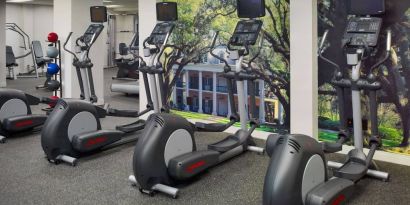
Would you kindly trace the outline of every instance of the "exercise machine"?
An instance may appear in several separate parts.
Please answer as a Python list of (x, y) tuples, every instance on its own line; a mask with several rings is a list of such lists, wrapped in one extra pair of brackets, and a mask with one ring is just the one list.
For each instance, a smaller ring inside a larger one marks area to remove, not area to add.
[(14, 68), (18, 66), (15, 55), (11, 46), (6, 46), (6, 64), (7, 72), (8, 74), (7, 79), (16, 79), (16, 76)]
[(138, 71), (139, 65), (139, 60), (135, 52), (138, 52), (138, 34), (136, 33), (133, 38), (128, 48), (125, 43), (119, 43), (119, 51), (120, 55), (125, 56), (129, 55), (130, 53), (134, 56), (129, 59), (123, 57), (116, 60), (116, 64), (118, 68), (117, 75), (112, 79), (123, 82), (116, 82), (111, 84), (111, 92), (117, 92), (129, 94), (139, 94), (139, 69)]
[(8, 79), (17, 79), (18, 77), (23, 78), (37, 78), (41, 76), (41, 73), (38, 72), (38, 70), (41, 70), (43, 74), (44, 65), (45, 66), (48, 59), (43, 56), (42, 48), (40, 42), (38, 41), (32, 41), (31, 43), (30, 36), (21, 29), (17, 24), (13, 23), (6, 23), (6, 30), (12, 31), (16, 33), (21, 37), (23, 41), (23, 45), (20, 47), (25, 50), (24, 51), (25, 53), (19, 56), (16, 56), (15, 59), (19, 59), (24, 58), (30, 55), (32, 56), (33, 66), (29, 67), (27, 72), (25, 73), (17, 73), (13, 70), (15, 66), (11, 67), (9, 67), (9, 74)]
[[(36, 114), (32, 114), (30, 106), (35, 105), (42, 103), (47, 104), (51, 107), (47, 108), (47, 110), (51, 110), (58, 99), (55, 97), (47, 97), (39, 98), (25, 93), (19, 90), (13, 89), (7, 89), (1, 88), (0, 91), (0, 143), (5, 143), (7, 138), (11, 137), (13, 135), (20, 133), (31, 131), (34, 129), (40, 128), (44, 123), (46, 121), (47, 115)], [(10, 68), (18, 65), (16, 62), (16, 58), (13, 51), (12, 47), (6, 45), (6, 67)], [(10, 76), (16, 76), (13, 69), (9, 69)]]
[(45, 115), (36, 115), (32, 113), (30, 106), (33, 105), (38, 105), (43, 100), (33, 96), (25, 93), (19, 90), (2, 88), (0, 90), (0, 143), (5, 143), (7, 138), (14, 134), (30, 131), (43, 125), (46, 120), (47, 116)]
[[(383, 5), (375, 10), (356, 7), (363, 1), (352, 0), (348, 3), (351, 7), (350, 14), (356, 15), (348, 20), (343, 39), (342, 44), (346, 54), (347, 64), (351, 67), (350, 78), (345, 77), (338, 65), (323, 56), (324, 48), (327, 32), (325, 33), (320, 46), (319, 53), (320, 57), (336, 68), (336, 73), (332, 83), (337, 89), (341, 127), (338, 141), (334, 143), (327, 142), (321, 143), (308, 136), (299, 134), (279, 135), (273, 135), (269, 136), (266, 147), (271, 160), (264, 182), (263, 205), (284, 204), (307, 204), (311, 205), (336, 204), (344, 204), (350, 197), (354, 189), (355, 184), (367, 175), (385, 181), (389, 179), (390, 174), (370, 168), (377, 167), (373, 161), (373, 157), (376, 151), (382, 144), (378, 131), (377, 112), (377, 91), (381, 89), (381, 85), (374, 74), (375, 70), (389, 58), (391, 46), (391, 30), (386, 31), (386, 56), (380, 61), (369, 68), (364, 68), (364, 61), (372, 57), (377, 50), (381, 30), (383, 18), (373, 17), (384, 10), (384, 0), (371, 1), (371, 5)], [(343, 164), (334, 162), (326, 162), (324, 153), (334, 153), (342, 150), (342, 146), (350, 137), (344, 104), (345, 100), (344, 93), (351, 90), (352, 96), (354, 149), (349, 152), (346, 160)], [(366, 156), (363, 150), (363, 140), (361, 98), (361, 91), (368, 93), (371, 127), (371, 134), (369, 142), (369, 152)], [(328, 167), (333, 168), (333, 177), (329, 177)], [(362, 75), (367, 72), (367, 76)], [(366, 6), (370, 4), (362, 4)]]
[[(245, 80), (255, 81), (256, 76), (244, 70), (242, 64), (244, 57), (249, 54), (249, 46), (255, 44), (262, 26), (262, 21), (258, 20), (241, 20), (237, 25), (235, 32), (229, 42), (228, 48), (230, 52), (230, 57), (236, 60), (236, 68), (234, 71), (226, 60), (213, 53), (218, 33), (215, 34), (211, 48), (211, 54), (225, 63), (225, 71), (224, 76), (227, 80), (227, 84), (232, 113), (229, 123), (225, 124), (214, 123), (210, 124), (200, 123), (192, 124), (188, 120), (177, 115), (163, 112), (150, 115), (143, 132), (135, 147), (133, 159), (133, 167), (134, 175), (128, 176), (133, 185), (138, 186), (141, 192), (152, 195), (156, 192), (161, 192), (169, 195), (175, 198), (178, 196), (179, 188), (171, 187), (181, 182), (188, 180), (212, 167), (241, 154), (247, 151), (253, 151), (259, 153), (264, 153), (264, 149), (256, 147), (251, 135), (252, 133), (259, 124), (253, 113), (257, 108), (251, 109), (250, 129), (247, 129), (247, 114), (245, 106), (244, 85)], [(197, 150), (194, 135), (194, 131), (216, 132), (220, 132), (224, 131), (238, 121), (241, 121), (241, 129), (234, 134), (229, 136), (218, 142), (208, 145), (208, 149), (204, 150)], [(233, 84), (235, 80), (237, 84), (238, 96), (238, 103), (240, 116), (237, 114), (233, 91)], [(158, 27), (162, 27), (163, 23), (158, 23), (149, 39), (159, 39), (163, 37), (156, 31)], [(174, 13), (176, 17), (176, 3), (163, 3), (157, 5), (157, 14), (162, 6), (174, 7)], [(254, 90), (251, 94), (251, 102), (255, 100)], [(157, 75), (159, 81), (161, 81), (161, 75)], [(241, 47), (235, 50), (234, 47)], [(158, 90), (162, 93), (162, 89)]]
[(76, 44), (80, 51), (79, 56), (67, 49), (66, 46), (72, 34), (70, 33), (64, 45), (64, 49), (74, 56), (73, 65), (76, 69), (81, 91), (81, 99), (60, 99), (45, 123), (41, 135), (41, 144), (48, 160), (54, 163), (65, 162), (75, 166), (77, 162), (77, 158), (95, 153), (95, 152), (110, 149), (117, 146), (136, 141), (138, 136), (133, 133), (144, 128), (144, 123), (134, 123), (129, 125), (117, 126), (117, 130), (102, 130), (100, 122), (100, 118), (108, 116), (131, 117), (137, 117), (143, 114), (136, 111), (128, 110), (118, 110), (107, 107), (102, 108), (93, 104), (99, 100), (94, 91), (92, 72), (93, 65), (89, 56), (90, 50), (104, 28), (102, 23), (106, 21), (106, 7), (91, 7), (91, 17), (96, 14), (100, 19), (94, 19), (93, 23), (87, 29), (83, 35), (76, 39)]

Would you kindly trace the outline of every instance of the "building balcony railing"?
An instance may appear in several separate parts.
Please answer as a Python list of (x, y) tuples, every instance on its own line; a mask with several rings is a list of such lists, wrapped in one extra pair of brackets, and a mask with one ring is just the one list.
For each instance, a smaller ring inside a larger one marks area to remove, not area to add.
[[(227, 86), (216, 86), (216, 92), (224, 93), (228, 93)], [(199, 90), (199, 86), (198, 83), (190, 83), (189, 89), (198, 90)], [(203, 85), (203, 91), (213, 91), (213, 86), (211, 85)], [(186, 88), (186, 83), (184, 82), (177, 82), (176, 85), (177, 88)], [(256, 97), (260, 97), (260, 90), (258, 89), (255, 90)], [(235, 94), (237, 94), (237, 90), (235, 85), (233, 88), (234, 95)], [(249, 90), (248, 93), (249, 95)]]
[(211, 85), (205, 85), (204, 83), (203, 88), (203, 90), (206, 91), (213, 91), (213, 86)]
[(228, 92), (227, 87), (228, 86), (217, 86), (217, 90), (216, 88), (217, 92), (226, 93)]
[(179, 81), (181, 82), (176, 82), (176, 87), (179, 88), (185, 88), (186, 84), (186, 83)]
[(189, 89), (194, 89), (198, 90), (199, 88), (199, 84), (198, 83), (190, 82), (189, 85)]

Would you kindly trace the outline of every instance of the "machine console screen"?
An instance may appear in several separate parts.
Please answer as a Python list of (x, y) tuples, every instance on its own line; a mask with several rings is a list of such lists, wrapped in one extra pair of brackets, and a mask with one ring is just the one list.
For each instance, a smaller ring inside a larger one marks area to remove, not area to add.
[(379, 35), (381, 29), (382, 23), (382, 19), (374, 17), (354, 17), (349, 20), (346, 29), (344, 36), (344, 40), (347, 41), (349, 46), (366, 46), (373, 47), (377, 46)]
[(167, 36), (171, 33), (174, 27), (174, 25), (175, 24), (166, 22), (167, 23), (157, 23), (153, 31), (150, 36), (150, 38), (148, 42), (151, 46), (152, 45), (164, 44)]
[(257, 40), (263, 24), (261, 20), (243, 20), (238, 22), (233, 35), (229, 43), (235, 46), (244, 46), (245, 44), (249, 45), (253, 45), (255, 44)]
[(83, 36), (83, 42), (89, 45), (95, 42), (95, 41), (101, 33), (103, 31), (104, 27), (102, 24), (91, 24), (87, 29)]

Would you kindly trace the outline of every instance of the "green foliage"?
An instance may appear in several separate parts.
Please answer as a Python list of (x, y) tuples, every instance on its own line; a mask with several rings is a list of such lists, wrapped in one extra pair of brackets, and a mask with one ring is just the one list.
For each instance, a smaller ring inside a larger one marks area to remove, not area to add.
[(338, 139), (337, 138), (338, 134), (335, 132), (333, 132), (325, 131), (324, 130), (319, 132), (319, 140), (323, 141), (334, 142)]
[(172, 36), (171, 39), (176, 45), (190, 45), (195, 50), (200, 50), (209, 46), (212, 35), (211, 31), (220, 30), (218, 31), (232, 32), (235, 20), (235, 0), (229, 0), (217, 1), (211, 0), (171, 0), (178, 3), (178, 11), (179, 19), (177, 23), (177, 27)]
[(322, 129), (337, 131), (339, 130), (339, 123), (338, 121), (334, 121), (326, 117), (319, 116), (319, 128)]
[(401, 122), (400, 117), (396, 111), (395, 110), (395, 106), (392, 104), (383, 103), (379, 105), (378, 114), (378, 118), (379, 126), (394, 128), (396, 128), (400, 123)]
[(380, 127), (379, 128), (379, 135), (384, 139), (393, 141), (398, 142), (400, 142), (402, 138), (402, 131), (397, 129), (382, 126)]

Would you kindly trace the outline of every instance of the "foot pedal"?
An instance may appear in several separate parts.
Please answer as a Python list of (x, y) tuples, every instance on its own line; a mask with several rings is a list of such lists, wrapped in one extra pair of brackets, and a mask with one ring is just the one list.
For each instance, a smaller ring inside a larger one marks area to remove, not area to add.
[(362, 177), (366, 175), (368, 168), (365, 164), (360, 163), (351, 161), (349, 161), (340, 168), (334, 171), (334, 176), (341, 178), (348, 179), (355, 182), (356, 181), (360, 180)]
[(141, 119), (133, 123), (127, 125), (117, 126), (116, 129), (125, 133), (130, 133), (142, 130), (144, 129), (146, 122), (145, 120), (141, 120)]
[(238, 139), (235, 136), (231, 135), (222, 140), (213, 144), (208, 145), (208, 149), (211, 150), (219, 152), (225, 152), (231, 150), (236, 147), (240, 145), (240, 143)]
[(322, 144), (322, 148), (325, 153), (334, 153), (338, 152), (342, 150), (342, 146), (344, 146), (340, 143), (323, 142)]
[(198, 131), (207, 132), (222, 132), (227, 129), (227, 125), (226, 124), (216, 123), (208, 123), (196, 122), (195, 125)]
[(105, 146), (109, 145), (122, 139), (123, 135), (123, 132), (118, 131), (114, 130), (99, 130), (97, 131), (75, 135), (72, 139), (72, 147), (77, 151), (85, 153), (86, 152), (92, 151), (103, 148)]

